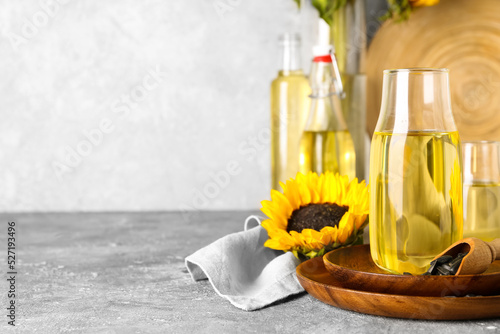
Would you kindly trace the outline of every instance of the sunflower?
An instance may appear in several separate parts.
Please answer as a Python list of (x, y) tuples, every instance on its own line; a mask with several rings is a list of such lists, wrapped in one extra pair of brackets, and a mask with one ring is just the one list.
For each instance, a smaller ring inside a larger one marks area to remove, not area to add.
[(319, 176), (315, 173), (310, 172), (306, 175), (298, 173), (295, 179), (290, 179), (284, 184), (280, 182), (283, 193), (276, 190), (271, 190), (271, 201), (262, 201), (262, 212), (270, 218), (261, 223), (268, 233), (269, 238), (263, 245), (276, 250), (291, 251), (299, 259), (299, 253), (309, 258), (323, 255), (327, 251), (343, 246), (351, 245), (359, 242), (362, 235), (362, 230), (366, 226), (369, 209), (369, 193), (364, 180), (360, 184), (356, 178), (350, 182), (348, 177), (327, 172)]

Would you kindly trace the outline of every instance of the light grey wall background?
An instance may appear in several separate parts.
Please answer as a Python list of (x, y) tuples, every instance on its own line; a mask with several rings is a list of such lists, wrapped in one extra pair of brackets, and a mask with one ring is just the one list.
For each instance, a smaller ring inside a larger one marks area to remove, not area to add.
[[(0, 4), (1, 103), (0, 136), (0, 211), (106, 211), (141, 210), (258, 209), (262, 200), (268, 198), (270, 189), (269, 134), (269, 85), (278, 70), (279, 52), (277, 41), (279, 34), (292, 30), (302, 33), (304, 44), (304, 66), (308, 69), (310, 49), (314, 41), (315, 11), (307, 6), (300, 14), (292, 0), (185, 0), (122, 0), (90, 1), (76, 0), (14, 1), (2, 0)], [(384, 1), (368, 1), (368, 16), (372, 18)]]

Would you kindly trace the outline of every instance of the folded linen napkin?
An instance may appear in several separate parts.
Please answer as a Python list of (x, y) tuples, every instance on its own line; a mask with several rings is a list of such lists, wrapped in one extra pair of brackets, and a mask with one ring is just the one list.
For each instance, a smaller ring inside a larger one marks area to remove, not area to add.
[(292, 253), (272, 250), (263, 246), (268, 237), (266, 230), (260, 226), (260, 216), (251, 216), (246, 219), (244, 231), (228, 235), (197, 251), (185, 259), (186, 266), (193, 279), (196, 281), (208, 278), (214, 289), (220, 296), (230, 301), (234, 306), (247, 311), (257, 310), (289, 296), (304, 291), (297, 279), (295, 269), (300, 262)]

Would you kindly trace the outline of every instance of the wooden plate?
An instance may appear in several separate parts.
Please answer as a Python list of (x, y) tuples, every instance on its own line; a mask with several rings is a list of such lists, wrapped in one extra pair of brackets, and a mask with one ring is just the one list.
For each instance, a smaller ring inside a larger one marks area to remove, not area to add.
[(450, 69), (450, 85), (453, 114), (462, 140), (500, 140), (500, 115), (498, 111), (500, 106), (500, 0), (441, 0), (439, 4), (429, 7), (419, 8), (413, 12), (407, 22), (397, 23), (390, 21), (385, 22), (377, 32), (371, 43), (366, 59), (367, 89), (367, 126), (372, 134), (378, 118), (382, 93), (383, 69), (417, 67), (444, 67)]
[(339, 286), (337, 281), (333, 279), (324, 266), (323, 259), (319, 257), (301, 263), (296, 270), (298, 280), (307, 292), (320, 301), (340, 308), (368, 314), (400, 318), (446, 320), (457, 320), (491, 318), (500, 317), (500, 296), (468, 297), (426, 297), (376, 293), (358, 290), (347, 289)]
[(369, 245), (360, 245), (360, 246), (341, 248), (327, 253), (323, 258), (326, 269), (339, 286), (350, 289), (383, 293), (419, 296), (433, 296), (437, 297), (450, 296), (464, 296), (470, 294), (487, 296), (492, 295), (500, 295), (500, 261), (493, 262), (486, 272), (480, 275), (441, 276), (401, 275), (390, 274), (376, 266), (371, 257)]

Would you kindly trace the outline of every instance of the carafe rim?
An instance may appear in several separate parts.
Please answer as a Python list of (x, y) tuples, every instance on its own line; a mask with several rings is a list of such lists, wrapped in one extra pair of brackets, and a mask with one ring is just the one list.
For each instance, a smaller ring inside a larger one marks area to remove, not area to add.
[(383, 71), (384, 75), (388, 75), (402, 73), (422, 74), (427, 73), (449, 73), (449, 69), (447, 68), (440, 68), (420, 67), (415, 67), (411, 68), (389, 69), (387, 69)]

